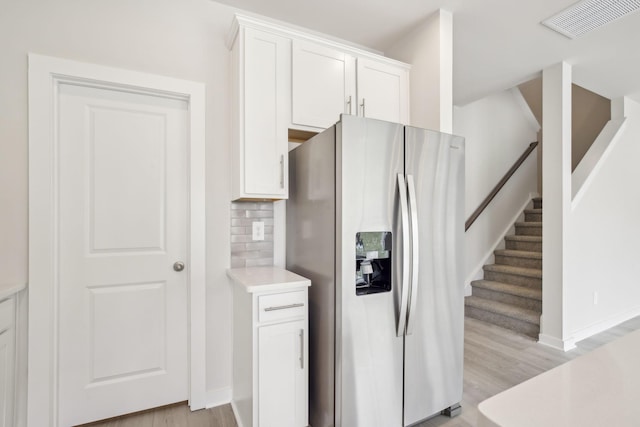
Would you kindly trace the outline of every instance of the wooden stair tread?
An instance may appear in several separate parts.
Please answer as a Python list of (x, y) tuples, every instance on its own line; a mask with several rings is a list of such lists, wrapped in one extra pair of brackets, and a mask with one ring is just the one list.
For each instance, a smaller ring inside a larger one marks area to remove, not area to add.
[(540, 313), (533, 310), (530, 310), (511, 305), (473, 296), (467, 296), (465, 299), (465, 305), (486, 311), (499, 314), (504, 316), (538, 325), (540, 324)]
[(477, 280), (472, 282), (471, 281), (471, 286), (503, 293), (520, 297), (533, 299), (541, 301), (542, 299), (542, 290), (528, 287), (487, 280)]

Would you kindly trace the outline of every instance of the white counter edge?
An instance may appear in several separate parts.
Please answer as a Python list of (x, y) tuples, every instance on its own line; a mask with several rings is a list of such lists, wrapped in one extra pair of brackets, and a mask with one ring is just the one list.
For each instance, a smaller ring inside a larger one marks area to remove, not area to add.
[(266, 267), (257, 267), (235, 268), (227, 269), (227, 276), (233, 280), (235, 284), (244, 287), (246, 291), (250, 293), (259, 292), (280, 291), (284, 290), (311, 286), (310, 280), (297, 274), (281, 268), (272, 266)]

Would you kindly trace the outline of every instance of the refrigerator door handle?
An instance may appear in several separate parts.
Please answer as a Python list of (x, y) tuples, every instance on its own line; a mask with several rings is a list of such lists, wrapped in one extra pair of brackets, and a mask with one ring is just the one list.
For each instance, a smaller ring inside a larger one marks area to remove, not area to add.
[(397, 333), (398, 337), (404, 336), (406, 326), (409, 292), (409, 275), (410, 261), (409, 257), (410, 249), (410, 231), (408, 206), (407, 197), (407, 189), (404, 177), (401, 173), (397, 175), (398, 188), (400, 203), (400, 210), (402, 233), (403, 249), (401, 283), (402, 281), (400, 306)]
[(409, 204), (411, 220), (411, 283), (410, 287), (411, 291), (409, 297), (409, 307), (407, 315), (407, 324), (406, 335), (412, 334), (416, 307), (417, 303), (419, 264), (419, 245), (418, 222), (417, 203), (414, 179), (413, 175), (407, 175), (407, 184), (409, 196)]

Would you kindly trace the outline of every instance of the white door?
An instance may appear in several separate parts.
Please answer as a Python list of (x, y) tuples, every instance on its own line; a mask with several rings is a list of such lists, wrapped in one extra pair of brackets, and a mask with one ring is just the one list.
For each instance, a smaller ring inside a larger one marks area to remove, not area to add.
[(188, 106), (187, 101), (121, 89), (64, 84), (60, 88), (58, 101), (59, 133), (59, 267), (59, 426), (66, 426), (89, 422), (188, 399), (187, 324), (187, 271), (174, 271), (174, 262), (187, 262), (187, 170)]

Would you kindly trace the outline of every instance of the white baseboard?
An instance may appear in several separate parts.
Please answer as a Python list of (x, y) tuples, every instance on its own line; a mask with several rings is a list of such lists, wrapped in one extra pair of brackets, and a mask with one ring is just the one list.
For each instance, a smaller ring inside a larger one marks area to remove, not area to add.
[(478, 280), (483, 277), (483, 269), (484, 265), (491, 263), (492, 258), (494, 255), (494, 251), (503, 243), (506, 236), (514, 230), (514, 225), (518, 220), (533, 198), (539, 197), (539, 193), (529, 193), (528, 197), (510, 221), (508, 221), (501, 235), (496, 240), (490, 248), (484, 255), (481, 260), (472, 271), (470, 275), (465, 280), (465, 295), (471, 295), (471, 281)]
[(575, 341), (568, 340), (564, 341), (559, 338), (544, 334), (540, 334), (538, 341), (539, 343), (552, 348), (557, 349), (564, 352), (571, 350), (575, 348)]
[(244, 427), (242, 420), (236, 407), (236, 405), (234, 401), (231, 401), (231, 405), (234, 416), (238, 425), (238, 427)]
[(615, 315), (607, 319), (600, 321), (580, 330), (574, 332), (566, 342), (571, 343), (575, 348), (575, 343), (590, 337), (620, 324), (624, 322), (640, 315), (640, 307), (635, 307), (634, 309)]
[(230, 403), (232, 395), (232, 391), (231, 387), (226, 387), (218, 389), (207, 390), (207, 400), (206, 407), (207, 409), (219, 406)]
[(576, 343), (599, 333), (607, 330), (635, 317), (640, 316), (640, 307), (636, 307), (623, 313), (617, 314), (607, 319), (595, 323), (585, 328), (576, 331), (571, 334), (569, 338), (563, 340), (559, 338), (544, 334), (539, 334), (539, 343), (565, 352), (576, 348)]

